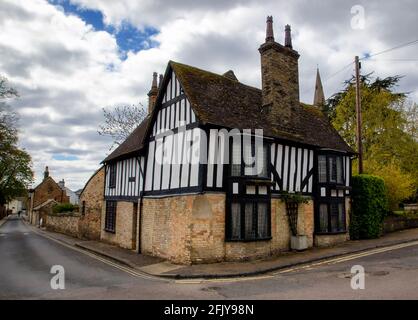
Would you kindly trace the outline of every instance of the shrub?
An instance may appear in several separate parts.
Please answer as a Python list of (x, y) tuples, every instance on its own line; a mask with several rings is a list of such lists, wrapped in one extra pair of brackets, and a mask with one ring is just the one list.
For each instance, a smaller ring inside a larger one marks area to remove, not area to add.
[(386, 194), (386, 188), (382, 178), (370, 175), (362, 174), (360, 175), (353, 176), (352, 183), (352, 214), (350, 226), (350, 235), (352, 239), (359, 239), (376, 238), (380, 236), (382, 232), (384, 216), (386, 216), (388, 208), (388, 202)]
[(77, 206), (74, 205), (70, 203), (61, 203), (63, 204), (58, 204), (53, 207), (53, 213), (57, 213), (72, 212), (77, 210)]
[(384, 181), (386, 189), (388, 201), (389, 209), (392, 210), (398, 210), (400, 203), (405, 200), (413, 196), (415, 191), (414, 181), (413, 176), (409, 173), (402, 172), (401, 168), (393, 161), (389, 163), (385, 164), (378, 164), (371, 161), (367, 161), (366, 164), (366, 169), (374, 175), (381, 177)]

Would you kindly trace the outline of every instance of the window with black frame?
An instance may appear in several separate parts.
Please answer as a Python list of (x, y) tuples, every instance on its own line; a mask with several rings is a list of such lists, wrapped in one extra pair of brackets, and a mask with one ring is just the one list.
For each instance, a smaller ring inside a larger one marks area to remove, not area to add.
[[(318, 155), (318, 199), (317, 212), (316, 233), (337, 233), (346, 231), (346, 221), (345, 202), (344, 197), (337, 197), (337, 188), (344, 184), (343, 157), (335, 154), (324, 154), (322, 155)], [(335, 192), (333, 197), (332, 193), (333, 189)]]
[(115, 188), (116, 186), (116, 164), (111, 164), (109, 167), (109, 188)]
[[(254, 137), (252, 140), (246, 139), (241, 140), (237, 139), (231, 141), (231, 156), (230, 175), (229, 179), (230, 189), (228, 193), (229, 205), (226, 229), (226, 236), (227, 240), (236, 241), (250, 241), (270, 239), (271, 235), (270, 211), (270, 189), (267, 182), (263, 182), (264, 178), (268, 178), (268, 145), (265, 143), (255, 143)], [(253, 182), (257, 179), (257, 183)]]
[(344, 202), (340, 201), (334, 202), (324, 202), (319, 204), (319, 212), (317, 230), (318, 233), (337, 233), (346, 231), (346, 220), (345, 207)]
[(242, 176), (251, 177), (268, 178), (268, 144), (255, 140), (253, 136), (250, 141), (250, 138), (240, 139), (232, 139), (231, 162), (231, 166), (230, 175), (235, 177)]
[(227, 235), (228, 240), (242, 240), (246, 241), (251, 240), (259, 240), (268, 239), (271, 237), (270, 222), (270, 213), (268, 200), (264, 199), (257, 199), (237, 199), (232, 201), (230, 205), (229, 223)]
[(115, 232), (116, 226), (116, 212), (117, 202), (115, 201), (106, 201), (105, 221), (105, 231), (111, 232)]
[(340, 184), (344, 183), (343, 161), (341, 156), (333, 155), (318, 155), (318, 183)]

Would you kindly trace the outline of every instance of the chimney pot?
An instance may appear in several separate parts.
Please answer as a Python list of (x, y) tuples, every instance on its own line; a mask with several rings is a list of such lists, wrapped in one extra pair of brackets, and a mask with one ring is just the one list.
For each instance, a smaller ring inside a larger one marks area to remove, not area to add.
[(291, 33), (291, 29), (290, 25), (286, 25), (285, 28), (285, 47), (291, 48), (292, 50), (292, 44)]
[(148, 93), (149, 100), (148, 103), (148, 113), (151, 113), (155, 105), (158, 92), (157, 78), (158, 76), (157, 72), (153, 72), (153, 76), (152, 85), (150, 90)]
[(265, 41), (268, 42), (274, 42), (273, 24), (273, 17), (271, 16), (267, 16), (266, 25), (266, 36)]

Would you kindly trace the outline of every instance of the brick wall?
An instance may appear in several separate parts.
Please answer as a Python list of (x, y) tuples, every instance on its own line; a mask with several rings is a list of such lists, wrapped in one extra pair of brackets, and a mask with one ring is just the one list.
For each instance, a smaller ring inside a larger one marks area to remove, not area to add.
[(105, 216), (106, 206), (104, 201), (102, 205), (101, 224), (101, 232), (100, 239), (105, 242), (119, 246), (123, 248), (130, 249), (136, 249), (136, 236), (137, 216), (134, 210), (134, 203), (125, 201), (118, 201), (116, 211), (116, 220), (115, 233), (108, 232), (104, 230), (105, 222)]
[(44, 180), (36, 187), (34, 192), (33, 207), (35, 207), (41, 204), (50, 199), (52, 199), (60, 203), (69, 203), (69, 198), (66, 194), (52, 178), (49, 177)]
[[(280, 199), (272, 198), (271, 222), (272, 226), (272, 239), (267, 241), (245, 242), (225, 242), (225, 193), (207, 193), (194, 195), (172, 196), (160, 198), (144, 198), (143, 204), (141, 226), (141, 247), (142, 253), (163, 257), (173, 262), (182, 264), (245, 260), (263, 257), (279, 252), (290, 250), (290, 230), (284, 204)], [(309, 247), (313, 245), (313, 202), (311, 201), (307, 204), (301, 205), (299, 209), (299, 216), (298, 227), (300, 234), (307, 234)]]
[[(81, 214), (79, 222), (79, 237), (94, 240), (99, 240), (101, 232), (101, 218), (104, 195), (104, 167), (102, 167), (89, 179), (80, 196), (80, 210)], [(83, 204), (84, 201), (84, 214), (81, 212)]]

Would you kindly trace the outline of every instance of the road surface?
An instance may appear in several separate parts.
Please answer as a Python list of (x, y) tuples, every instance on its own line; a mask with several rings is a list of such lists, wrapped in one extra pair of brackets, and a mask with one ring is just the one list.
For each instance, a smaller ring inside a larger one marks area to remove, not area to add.
[[(215, 280), (169, 280), (150, 277), (107, 260), (46, 238), (34, 232), (16, 217), (12, 217), (0, 227), (0, 299), (221, 299), (418, 299), (418, 245), (409, 245), (378, 253), (371, 252), (346, 258), (331, 259), (325, 263), (280, 271), (257, 277)], [(362, 265), (365, 270), (365, 290), (353, 290), (350, 284), (352, 275), (350, 271), (353, 265)], [(53, 265), (63, 266), (65, 273), (65, 289), (51, 289), (51, 278), (55, 275), (50, 272)]]

